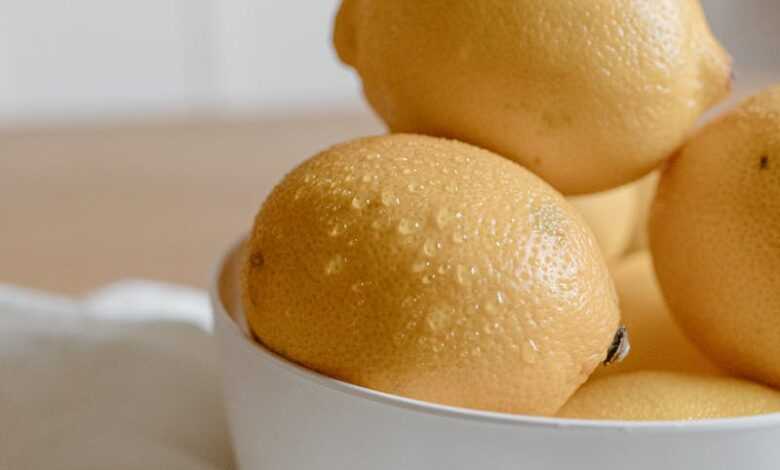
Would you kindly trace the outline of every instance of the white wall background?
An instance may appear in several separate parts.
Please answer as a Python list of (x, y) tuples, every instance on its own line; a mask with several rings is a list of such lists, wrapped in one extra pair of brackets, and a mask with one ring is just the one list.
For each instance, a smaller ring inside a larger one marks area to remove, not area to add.
[[(282, 112), (308, 107), (362, 107), (355, 77), (338, 63), (330, 44), (331, 21), (339, 0), (0, 0), (0, 123), (21, 124), (29, 121), (138, 116), (152, 113), (229, 112), (235, 111)], [(737, 58), (741, 94), (780, 78), (780, 0), (703, 0), (717, 33)]]
[(0, 122), (11, 123), (42, 119), (47, 120), (141, 115), (152, 113), (240, 110), (279, 112), (309, 106), (359, 106), (359, 87), (353, 75), (338, 63), (330, 44), (331, 19), (337, 6), (336, 0), (0, 0)]

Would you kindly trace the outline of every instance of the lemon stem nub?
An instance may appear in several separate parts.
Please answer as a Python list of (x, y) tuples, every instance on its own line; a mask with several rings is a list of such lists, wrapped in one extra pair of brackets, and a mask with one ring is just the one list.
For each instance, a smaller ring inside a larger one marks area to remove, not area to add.
[(628, 355), (631, 349), (628, 331), (622, 324), (618, 329), (610, 346), (607, 352), (607, 356), (603, 363), (606, 366), (616, 363), (622, 362)]

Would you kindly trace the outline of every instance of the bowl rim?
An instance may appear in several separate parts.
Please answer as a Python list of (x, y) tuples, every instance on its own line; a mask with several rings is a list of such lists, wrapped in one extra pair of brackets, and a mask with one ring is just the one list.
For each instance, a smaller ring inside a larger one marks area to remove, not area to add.
[[(229, 261), (249, 237), (243, 236), (230, 244), (212, 267), (209, 279), (209, 294), (215, 325), (224, 321), (235, 335), (240, 336), (244, 348), (250, 348), (275, 367), (315, 384), (346, 395), (387, 406), (440, 417), (484, 423), (513, 426), (578, 430), (598, 429), (604, 431), (658, 433), (681, 432), (690, 433), (753, 430), (774, 427), (780, 428), (780, 413), (687, 421), (635, 421), (579, 419), (523, 415), (479, 410), (432, 403), (378, 391), (332, 378), (302, 366), (275, 353), (259, 342), (249, 338), (236, 321), (228, 312), (220, 293), (220, 280)], [(219, 328), (215, 328), (215, 334), (219, 335)]]

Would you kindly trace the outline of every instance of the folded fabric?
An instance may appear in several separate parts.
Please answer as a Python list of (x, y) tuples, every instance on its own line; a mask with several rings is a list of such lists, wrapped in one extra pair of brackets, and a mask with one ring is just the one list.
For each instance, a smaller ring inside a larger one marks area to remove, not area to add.
[(206, 329), (210, 324), (207, 296), (199, 291), (145, 282), (127, 282), (105, 288), (80, 301), (0, 285), (0, 469), (28, 469), (197, 470), (234, 468), (224, 413), (213, 339)]

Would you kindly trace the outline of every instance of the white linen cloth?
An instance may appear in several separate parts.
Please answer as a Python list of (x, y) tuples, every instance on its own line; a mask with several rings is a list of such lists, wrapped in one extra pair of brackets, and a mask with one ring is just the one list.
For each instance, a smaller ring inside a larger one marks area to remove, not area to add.
[(222, 401), (214, 340), (208, 331), (211, 323), (207, 295), (201, 291), (140, 281), (120, 283), (98, 290), (81, 301), (0, 285), (0, 470), (54, 469), (59, 470), (109, 469), (114, 470), (228, 470), (234, 468)]

